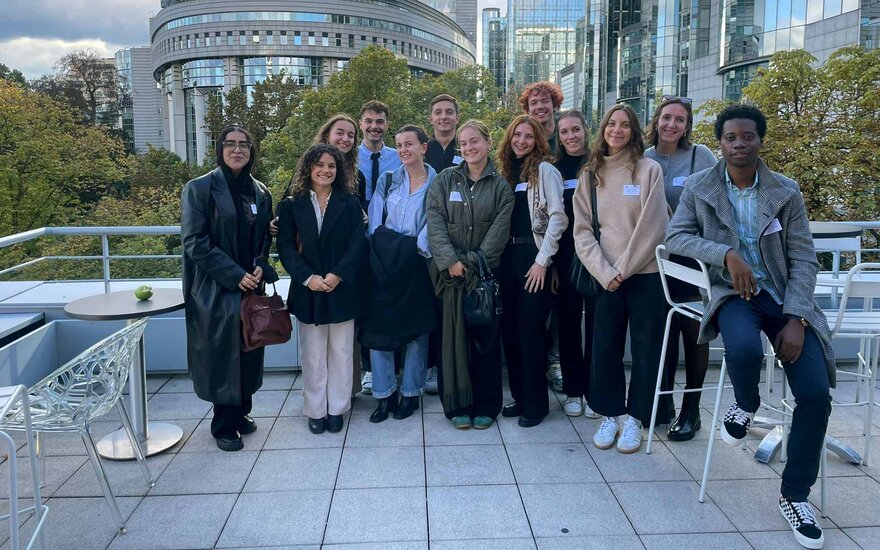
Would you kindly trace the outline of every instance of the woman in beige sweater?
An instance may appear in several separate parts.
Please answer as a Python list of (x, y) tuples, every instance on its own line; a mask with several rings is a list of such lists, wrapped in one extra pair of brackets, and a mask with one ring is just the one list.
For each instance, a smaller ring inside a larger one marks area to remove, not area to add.
[[(610, 449), (619, 435), (616, 448), (623, 453), (634, 453), (641, 447), (642, 423), (649, 422), (664, 328), (665, 302), (654, 254), (655, 247), (662, 243), (670, 214), (665, 197), (663, 173), (660, 164), (644, 157), (645, 141), (637, 115), (629, 105), (617, 104), (606, 113), (601, 123), (589, 165), (584, 171), (574, 196), (574, 240), (578, 257), (603, 288), (596, 298), (595, 320), (589, 405), (595, 412), (605, 417), (594, 437), (594, 444), (601, 449)], [(627, 393), (623, 360), (627, 326), (630, 331), (632, 363), (630, 385)], [(595, 188), (599, 234), (594, 234), (591, 189)], [(621, 427), (617, 417), (629, 414)]]

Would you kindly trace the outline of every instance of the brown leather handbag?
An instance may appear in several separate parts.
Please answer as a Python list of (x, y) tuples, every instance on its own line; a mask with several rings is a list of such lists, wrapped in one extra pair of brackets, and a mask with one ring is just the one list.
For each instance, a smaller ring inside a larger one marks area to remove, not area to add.
[(241, 308), (240, 313), (243, 332), (243, 351), (251, 351), (267, 345), (281, 344), (290, 340), (292, 332), (292, 322), (288, 311), (273, 284), (273, 296), (263, 296), (257, 295), (252, 291), (247, 292), (241, 299)]

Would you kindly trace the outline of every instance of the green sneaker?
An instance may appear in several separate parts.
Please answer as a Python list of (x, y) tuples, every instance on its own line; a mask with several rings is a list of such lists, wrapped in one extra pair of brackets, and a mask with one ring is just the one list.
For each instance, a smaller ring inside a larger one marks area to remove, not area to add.
[(482, 416), (476, 416), (473, 421), (473, 428), (481, 430), (488, 429), (492, 425), (493, 421), (492, 417)]
[(472, 426), (472, 422), (470, 417), (466, 415), (452, 417), (451, 422), (454, 427), (458, 429), (467, 429)]

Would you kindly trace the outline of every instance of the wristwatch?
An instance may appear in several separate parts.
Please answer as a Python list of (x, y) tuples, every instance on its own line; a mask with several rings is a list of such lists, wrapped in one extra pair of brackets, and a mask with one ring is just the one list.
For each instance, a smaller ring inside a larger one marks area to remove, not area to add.
[(799, 320), (803, 327), (805, 327), (805, 328), (809, 326), (809, 322), (803, 317), (800, 317)]

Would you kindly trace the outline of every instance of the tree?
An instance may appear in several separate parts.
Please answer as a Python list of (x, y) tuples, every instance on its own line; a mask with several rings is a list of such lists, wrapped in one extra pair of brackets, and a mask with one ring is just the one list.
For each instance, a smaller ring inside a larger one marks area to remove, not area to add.
[(27, 84), (27, 82), (23, 74), (19, 70), (11, 69), (4, 64), (0, 62), (0, 80), (5, 80), (13, 82), (19, 84), (23, 86)]
[(85, 116), (91, 124), (101, 124), (107, 126), (115, 126), (120, 112), (120, 103), (123, 99), (119, 77), (114, 61), (100, 58), (94, 50), (86, 49), (72, 52), (62, 57), (55, 65), (57, 79), (73, 83), (82, 95), (86, 108)]

